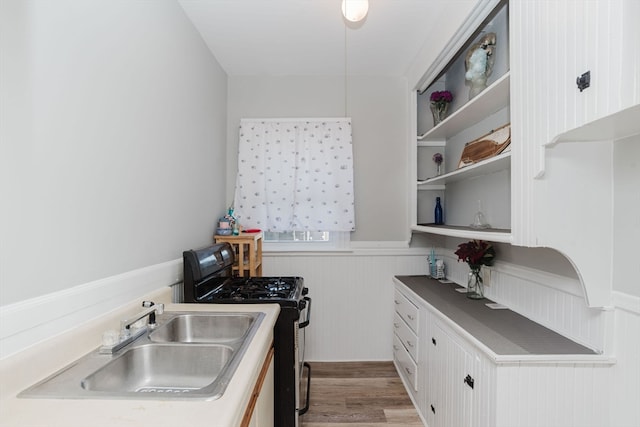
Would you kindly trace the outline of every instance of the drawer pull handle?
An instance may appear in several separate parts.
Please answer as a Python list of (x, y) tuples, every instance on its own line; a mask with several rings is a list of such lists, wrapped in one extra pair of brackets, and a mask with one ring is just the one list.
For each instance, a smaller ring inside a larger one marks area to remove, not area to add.
[(465, 382), (472, 390), (474, 387), (474, 379), (469, 375), (467, 375), (464, 380), (464, 384)]

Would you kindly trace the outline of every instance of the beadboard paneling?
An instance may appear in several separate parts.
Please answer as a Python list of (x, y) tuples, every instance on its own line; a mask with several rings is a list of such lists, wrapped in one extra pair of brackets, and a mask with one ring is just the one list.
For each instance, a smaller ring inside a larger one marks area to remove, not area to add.
[(569, 426), (600, 427), (609, 425), (609, 409), (606, 402), (611, 385), (610, 367), (606, 365), (594, 365), (584, 364), (570, 365), (562, 364), (554, 366), (550, 365), (530, 365), (522, 363), (509, 366), (501, 366), (497, 369), (498, 381), (502, 386), (496, 390), (497, 405), (501, 408), (494, 427), (531, 426), (562, 427)]
[(392, 250), (386, 252), (382, 250), (376, 251), (330, 254), (264, 254), (263, 271), (264, 276), (283, 275), (295, 275), (303, 277), (312, 299), (311, 323), (306, 333), (306, 359), (312, 361), (359, 361), (392, 360), (393, 289), (391, 285), (393, 276), (403, 274), (426, 274), (427, 268), (426, 253), (398, 255)]
[[(490, 286), (485, 287), (485, 296), (532, 320), (597, 351), (605, 351), (605, 329), (612, 316), (611, 311), (587, 307), (580, 284), (578, 280), (507, 263), (496, 262), (491, 268)], [(438, 247), (437, 257), (445, 260), (447, 275), (449, 279), (465, 287), (469, 270), (467, 263), (457, 262), (457, 256), (452, 252)]]
[(615, 321), (613, 353), (617, 360), (616, 364), (613, 368), (613, 386), (610, 393), (611, 419), (610, 426), (621, 427), (634, 427), (640, 425), (640, 381), (640, 297), (631, 296), (626, 294), (614, 293), (614, 302), (622, 300), (625, 306), (617, 305), (615, 312)]

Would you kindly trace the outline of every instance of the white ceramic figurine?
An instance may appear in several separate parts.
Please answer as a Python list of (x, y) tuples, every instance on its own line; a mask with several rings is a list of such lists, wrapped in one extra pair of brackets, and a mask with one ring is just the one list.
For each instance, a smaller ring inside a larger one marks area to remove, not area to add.
[(494, 51), (496, 43), (496, 33), (487, 33), (476, 43), (472, 45), (467, 54), (465, 60), (465, 64), (466, 70), (465, 79), (471, 82), (471, 86), (469, 96), (470, 100), (487, 87), (487, 79), (492, 71), (494, 60)]

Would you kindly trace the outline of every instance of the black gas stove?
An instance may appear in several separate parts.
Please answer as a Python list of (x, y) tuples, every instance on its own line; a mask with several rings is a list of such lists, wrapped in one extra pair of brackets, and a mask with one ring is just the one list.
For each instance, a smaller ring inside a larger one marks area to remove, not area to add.
[(298, 305), (300, 301), (304, 301), (303, 297), (307, 292), (307, 288), (305, 288), (303, 279), (299, 277), (252, 277), (248, 278), (234, 277), (225, 281), (207, 295), (207, 302), (215, 302), (215, 300), (220, 300), (220, 302), (239, 303), (263, 303), (276, 302), (283, 306), (294, 306)]
[[(298, 416), (304, 414), (309, 408), (310, 365), (304, 361), (305, 329), (310, 323), (311, 299), (302, 277), (291, 276), (285, 277), (233, 277), (232, 270), (235, 255), (232, 247), (227, 242), (196, 250), (191, 250), (183, 252), (184, 272), (183, 300), (188, 303), (235, 304), (252, 303), (256, 304), (277, 303), (281, 308), (274, 330), (274, 425), (278, 427), (299, 427)], [(306, 401), (302, 407), (301, 377), (304, 368), (307, 368)]]

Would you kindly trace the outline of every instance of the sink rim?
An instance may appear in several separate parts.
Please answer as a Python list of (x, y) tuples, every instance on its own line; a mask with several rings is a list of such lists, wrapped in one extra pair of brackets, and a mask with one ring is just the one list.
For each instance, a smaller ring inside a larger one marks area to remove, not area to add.
[[(99, 347), (74, 360), (64, 367), (18, 393), (17, 398), (72, 399), (98, 399), (119, 400), (123, 399), (134, 400), (215, 400), (221, 398), (225, 391), (266, 316), (265, 312), (227, 312), (205, 311), (166, 311), (162, 316), (162, 322), (171, 319), (174, 315), (187, 314), (209, 315), (214, 316), (224, 314), (248, 314), (257, 315), (246, 334), (238, 340), (216, 343), (153, 342), (149, 339), (150, 329), (137, 339), (114, 354), (103, 354), (99, 353)], [(128, 351), (142, 346), (219, 347), (230, 347), (234, 349), (232, 355), (213, 382), (203, 388), (180, 394), (162, 393), (121, 392), (88, 390), (82, 388), (82, 381), (115, 360), (120, 358)]]

